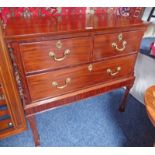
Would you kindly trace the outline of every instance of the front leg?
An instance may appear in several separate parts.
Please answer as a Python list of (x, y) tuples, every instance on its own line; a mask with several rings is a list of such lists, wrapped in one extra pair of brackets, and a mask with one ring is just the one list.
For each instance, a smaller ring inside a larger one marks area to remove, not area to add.
[(38, 131), (36, 123), (35, 116), (30, 116), (26, 119), (28, 119), (32, 132), (34, 141), (35, 142), (35, 146), (39, 146), (40, 144), (40, 140)]
[(121, 103), (119, 107), (119, 111), (122, 112), (124, 112), (127, 104), (128, 98), (129, 93), (131, 88), (132, 88), (132, 85), (128, 86), (126, 86), (125, 94), (124, 95)]

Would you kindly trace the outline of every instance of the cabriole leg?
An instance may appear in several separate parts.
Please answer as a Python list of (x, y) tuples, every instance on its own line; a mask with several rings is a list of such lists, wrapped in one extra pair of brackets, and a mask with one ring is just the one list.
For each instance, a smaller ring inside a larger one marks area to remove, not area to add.
[(119, 107), (119, 111), (122, 112), (124, 112), (127, 104), (128, 98), (129, 93), (131, 88), (133, 87), (131, 86), (126, 86), (125, 94), (124, 95), (121, 103)]

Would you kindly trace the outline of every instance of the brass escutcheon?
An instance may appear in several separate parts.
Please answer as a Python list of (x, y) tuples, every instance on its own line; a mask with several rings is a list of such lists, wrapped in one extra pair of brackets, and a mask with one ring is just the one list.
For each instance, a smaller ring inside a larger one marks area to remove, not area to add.
[(93, 65), (91, 64), (88, 65), (88, 70), (91, 72), (93, 69)]
[(62, 47), (62, 43), (59, 39), (56, 43), (56, 47), (57, 49), (61, 49)]
[(121, 41), (123, 38), (123, 36), (121, 32), (118, 36), (118, 40)]

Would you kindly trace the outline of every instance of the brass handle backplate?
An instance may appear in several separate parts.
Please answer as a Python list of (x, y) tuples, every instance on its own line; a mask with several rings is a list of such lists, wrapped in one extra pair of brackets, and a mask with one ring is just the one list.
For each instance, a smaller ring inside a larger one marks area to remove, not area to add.
[(66, 87), (67, 87), (67, 86), (71, 81), (71, 79), (70, 78), (66, 78), (65, 83), (65, 85), (59, 86), (58, 82), (54, 81), (52, 82), (52, 86), (58, 88), (58, 89), (62, 89)]
[(122, 48), (119, 48), (116, 42), (114, 42), (112, 43), (112, 47), (118, 51), (122, 52), (123, 51), (125, 50), (127, 43), (128, 42), (124, 40), (123, 42), (122, 39), (123, 41), (123, 37), (121, 32), (118, 36), (118, 40), (120, 41), (122, 41), (122, 46)]
[(115, 72), (112, 71), (112, 69), (108, 68), (107, 71), (108, 74), (112, 76), (114, 76), (118, 74), (120, 72), (121, 68), (119, 65), (118, 67), (117, 67)]
[(70, 50), (68, 49), (66, 49), (64, 53), (63, 57), (59, 58), (56, 58), (56, 56), (54, 52), (51, 51), (50, 50), (49, 55), (53, 60), (58, 62), (63, 60), (70, 54)]

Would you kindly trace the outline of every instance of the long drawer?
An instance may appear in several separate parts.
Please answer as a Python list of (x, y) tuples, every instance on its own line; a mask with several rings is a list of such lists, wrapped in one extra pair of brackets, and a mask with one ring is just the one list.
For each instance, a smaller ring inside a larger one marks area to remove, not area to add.
[(132, 31), (128, 32), (116, 33), (100, 35), (95, 35), (94, 40), (94, 47), (93, 58), (94, 60), (98, 60), (103, 59), (108, 57), (121, 55), (136, 51), (138, 51), (140, 46), (139, 44), (143, 34), (143, 31)]
[(34, 101), (43, 99), (57, 96), (71, 92), (87, 87), (89, 87), (96, 84), (105, 82), (129, 76), (132, 74), (134, 63), (135, 63), (136, 55), (129, 55), (131, 56), (122, 57), (109, 60), (95, 63), (86, 65), (81, 65), (81, 66), (64, 69), (59, 70), (45, 73), (32, 75), (27, 77), (27, 79), (31, 100)]
[(46, 41), (27, 43), (22, 43), (19, 45), (25, 71), (27, 73), (51, 69), (55, 69), (63, 67), (75, 65), (84, 63), (89, 62), (90, 55), (92, 50), (92, 42), (91, 37), (79, 37), (77, 38), (73, 38), (57, 40)]

